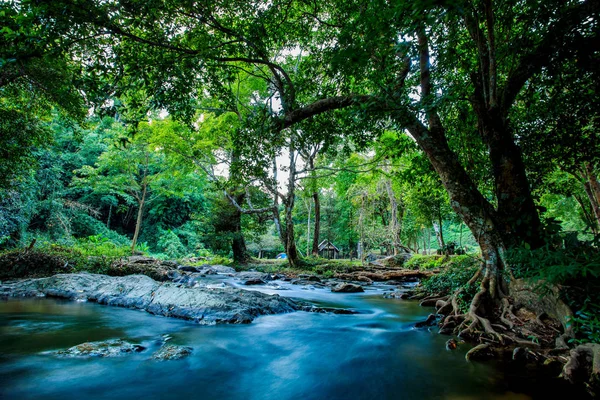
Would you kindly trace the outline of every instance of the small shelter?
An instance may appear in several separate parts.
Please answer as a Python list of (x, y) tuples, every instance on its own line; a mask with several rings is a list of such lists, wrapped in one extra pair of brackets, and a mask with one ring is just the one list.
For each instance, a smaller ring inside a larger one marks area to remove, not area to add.
[(319, 244), (318, 248), (319, 256), (323, 258), (332, 259), (336, 259), (340, 258), (340, 250), (328, 240), (324, 240)]

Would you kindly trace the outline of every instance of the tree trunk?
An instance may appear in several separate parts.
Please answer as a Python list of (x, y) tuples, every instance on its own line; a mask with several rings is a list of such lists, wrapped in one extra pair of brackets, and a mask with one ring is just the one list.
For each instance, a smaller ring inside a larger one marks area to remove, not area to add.
[(597, 227), (600, 229), (600, 184), (595, 173), (591, 163), (586, 163), (585, 168), (584, 187), (595, 215)]
[(289, 153), (289, 173), (286, 196), (282, 200), (285, 210), (285, 228), (282, 236), (284, 246), (287, 256), (288, 262), (291, 267), (298, 267), (301, 263), (301, 259), (296, 247), (293, 217), (293, 212), (295, 201), (296, 163), (296, 153), (293, 144), (293, 136), (290, 140)]
[(143, 210), (145, 203), (147, 191), (147, 184), (145, 181), (142, 185), (142, 194), (138, 202), (138, 211), (136, 221), (136, 225), (134, 235), (132, 241), (131, 251), (133, 255), (134, 254), (141, 227), (143, 214)]
[(428, 158), (436, 171), (449, 195), (452, 208), (459, 215), (478, 241), (485, 261), (487, 279), (496, 286), (488, 288), (487, 293), (493, 297), (498, 295), (497, 285), (503, 269), (502, 256), (505, 245), (503, 240), (504, 234), (503, 228), (507, 225), (497, 223), (498, 216), (491, 204), (484, 198), (449, 147), (442, 126), (435, 123), (432, 129), (427, 129), (417, 120), (413, 118), (413, 123), (408, 125), (408, 129)]
[(109, 205), (109, 211), (106, 225), (107, 229), (110, 229), (110, 221), (112, 213), (112, 205), (113, 204)]
[(295, 240), (294, 225), (292, 216), (293, 208), (293, 199), (291, 204), (288, 202), (285, 203), (285, 214), (284, 245), (288, 261), (291, 267), (298, 267), (301, 263), (300, 257), (296, 245)]
[(597, 235), (599, 227), (597, 221), (594, 216), (592, 216), (593, 211), (591, 211), (587, 208), (583, 199), (579, 196), (575, 194), (574, 196), (573, 196), (579, 205), (582, 211), (584, 218), (584, 220), (591, 229), (594, 235)]
[(311, 210), (311, 205), (310, 200), (306, 200), (308, 215), (307, 216), (307, 236), (306, 253), (306, 257), (310, 256), (310, 247), (309, 249), (310, 243), (310, 230)]
[(392, 183), (390, 179), (386, 179), (385, 183), (386, 189), (390, 203), (391, 211), (390, 219), (390, 223), (389, 227), (390, 231), (392, 245), (393, 255), (397, 255), (399, 253), (400, 239), (399, 235), (400, 229), (400, 222), (398, 218), (398, 203), (395, 194), (393, 190)]
[(320, 225), (321, 211), (319, 193), (318, 191), (313, 192), (313, 197), (315, 213), (315, 220), (313, 233), (312, 250), (312, 255), (318, 257), (319, 253), (318, 246), (319, 248)]
[(541, 224), (537, 210), (535, 206), (526, 174), (520, 148), (515, 144), (513, 136), (507, 127), (505, 119), (501, 117), (500, 111), (493, 109), (478, 112), (479, 117), (483, 132), (483, 138), (488, 147), (495, 185), (495, 193), (497, 201), (497, 221), (502, 223), (503, 239), (506, 243), (518, 245), (523, 242), (528, 243), (534, 248), (544, 245), (541, 233)]
[(442, 229), (442, 226), (440, 222), (434, 222), (436, 221), (432, 222), (433, 227), (438, 243), (439, 249), (442, 250), (445, 246)]
[(592, 207), (593, 213), (594, 211), (595, 221), (596, 225), (600, 228), (600, 205), (597, 200), (595, 196), (589, 180), (585, 180), (583, 184), (587, 196)]
[[(240, 264), (246, 264), (251, 258), (248, 252), (242, 230), (242, 212), (233, 206), (231, 206), (231, 210), (232, 214), (230, 215), (232, 239), (232, 246), (233, 262)], [(244, 191), (234, 196), (237, 203), (240, 204), (243, 202), (245, 195)]]

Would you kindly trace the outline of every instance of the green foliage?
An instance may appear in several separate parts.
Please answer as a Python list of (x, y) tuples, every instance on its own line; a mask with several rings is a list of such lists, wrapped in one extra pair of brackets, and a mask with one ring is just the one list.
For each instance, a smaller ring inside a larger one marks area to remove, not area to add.
[(408, 269), (419, 270), (437, 269), (445, 265), (448, 260), (448, 256), (428, 255), (424, 255), (414, 254), (403, 266)]
[(480, 266), (480, 259), (467, 255), (460, 256), (455, 256), (450, 258), (441, 269), (440, 273), (433, 276), (422, 281), (421, 286), (423, 290), (429, 294), (442, 295), (449, 295), (455, 293), (460, 290), (457, 295), (458, 304), (463, 312), (467, 310), (472, 299), (479, 289), (478, 281), (468, 285), (468, 281), (472, 279)]
[(85, 271), (96, 273), (108, 273), (113, 262), (130, 254), (130, 247), (116, 244), (112, 242), (107, 238), (97, 234), (84, 239), (80, 239), (68, 246), (45, 243), (39, 243), (33, 250), (27, 251), (23, 249), (14, 249), (0, 254), (0, 279), (39, 276), (46, 276), (58, 273)]
[(177, 235), (171, 230), (161, 230), (160, 234), (160, 238), (157, 243), (157, 248), (168, 257), (173, 259), (180, 258), (186, 255), (186, 249), (185, 247)]
[(582, 246), (563, 248), (555, 248), (550, 245), (534, 250), (525, 248), (513, 248), (507, 252), (507, 261), (512, 269), (514, 274), (518, 277), (539, 279), (547, 281), (553, 284), (558, 284), (573, 280), (586, 279), (596, 279), (600, 277), (600, 254), (596, 248), (582, 243)]
[(577, 335), (575, 339), (575, 343), (586, 343), (584, 342), (600, 343), (600, 305), (598, 296), (589, 295), (584, 301), (583, 306), (575, 312), (574, 316), (569, 319), (568, 325), (572, 326)]

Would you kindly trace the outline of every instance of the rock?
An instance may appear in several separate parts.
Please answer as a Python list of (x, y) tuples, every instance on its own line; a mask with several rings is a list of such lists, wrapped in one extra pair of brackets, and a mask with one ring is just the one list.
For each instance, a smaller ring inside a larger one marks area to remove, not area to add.
[(300, 310), (313, 313), (328, 313), (344, 315), (349, 315), (360, 314), (360, 312), (350, 309), (337, 308), (329, 307), (320, 307), (312, 305), (307, 305)]
[(333, 292), (346, 293), (351, 293), (364, 292), (364, 289), (359, 285), (348, 283), (341, 283), (331, 288), (332, 293)]
[(261, 279), (257, 278), (250, 278), (252, 279), (245, 280), (244, 285), (261, 285), (267, 283)]
[(181, 346), (173, 345), (169, 345), (165, 344), (156, 352), (152, 356), (153, 359), (164, 361), (167, 360), (175, 360), (180, 359), (186, 357), (191, 354), (193, 349), (190, 347)]
[(188, 272), (199, 272), (198, 268), (191, 266), (180, 266), (179, 265), (178, 270)]
[(88, 342), (77, 345), (65, 350), (58, 350), (55, 354), (62, 357), (117, 357), (145, 350), (145, 347), (135, 344), (130, 343), (120, 339), (113, 339), (113, 340), (94, 342)]
[(140, 274), (146, 275), (155, 280), (160, 281), (170, 281), (169, 275), (172, 271), (176, 271), (179, 266), (176, 262), (170, 261), (165, 261), (143, 256), (132, 256), (125, 259), (121, 259), (113, 263), (107, 273), (112, 276), (124, 276)]
[(457, 349), (458, 345), (457, 341), (454, 339), (449, 339), (446, 343), (446, 349), (449, 350), (453, 350)]
[(74, 300), (80, 299), (101, 304), (144, 310), (152, 314), (191, 320), (201, 324), (210, 325), (222, 323), (250, 323), (256, 316), (291, 312), (300, 309), (304, 304), (287, 298), (234, 288), (189, 288), (169, 282), (159, 283), (146, 276), (140, 275), (132, 275), (124, 277), (113, 277), (97, 274), (80, 273), (76, 274), (61, 274), (46, 278), (24, 280), (0, 284), (0, 298), (17, 297), (41, 297), (46, 296)]
[(390, 256), (386, 258), (379, 260), (380, 263), (385, 266), (391, 268), (402, 268), (405, 262), (409, 260), (412, 256), (412, 254), (410, 253), (402, 253), (395, 256)]
[(301, 274), (297, 276), (302, 280), (305, 280), (311, 282), (321, 282), (321, 279), (318, 277), (314, 275), (306, 274)]
[(429, 315), (425, 321), (423, 321), (415, 323), (415, 328), (420, 328), (428, 326), (435, 326), (437, 322), (438, 315), (436, 314), (429, 314)]
[(408, 292), (400, 290), (384, 293), (383, 297), (389, 299), (393, 299), (393, 298), (405, 300), (409, 299), (411, 295)]
[(235, 272), (236, 272), (234, 268), (222, 265), (212, 265), (211, 268), (212, 269), (218, 274), (235, 274)]
[(238, 278), (242, 280), (244, 285), (254, 285), (265, 284), (268, 279), (269, 281), (269, 274), (253, 271), (246, 271), (238, 274)]
[(360, 275), (358, 276), (357, 276), (355, 280), (360, 282), (364, 282), (370, 284), (374, 281), (373, 280), (366, 276)]

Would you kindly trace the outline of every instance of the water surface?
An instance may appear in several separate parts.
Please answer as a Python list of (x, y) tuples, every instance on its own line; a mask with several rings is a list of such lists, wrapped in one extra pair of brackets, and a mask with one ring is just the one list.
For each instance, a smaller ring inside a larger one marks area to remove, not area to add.
[[(382, 298), (387, 286), (375, 286), (361, 294), (336, 294), (324, 289), (291, 285), (281, 282), (278, 290), (265, 286), (252, 289), (310, 300), (323, 305), (351, 308), (362, 312), (357, 315), (343, 315), (297, 312), (289, 314), (259, 317), (250, 325), (206, 327), (185, 321), (153, 316), (144, 312), (94, 304), (41, 299), (15, 300), (0, 302), (0, 399), (174, 399), (178, 398), (223, 399), (478, 399), (488, 398), (525, 399), (525, 395), (508, 392), (504, 387), (502, 374), (490, 365), (464, 362), (465, 347), (451, 353), (443, 348), (447, 338), (433, 331), (412, 329), (414, 323), (425, 318), (430, 310), (419, 307), (415, 302)], [(146, 351), (117, 358), (91, 358), (71, 359), (54, 357), (50, 352), (85, 342), (121, 338), (147, 346)], [(193, 354), (184, 360), (158, 362), (149, 357), (161, 345), (163, 334), (172, 337), (170, 343), (194, 347)]]

